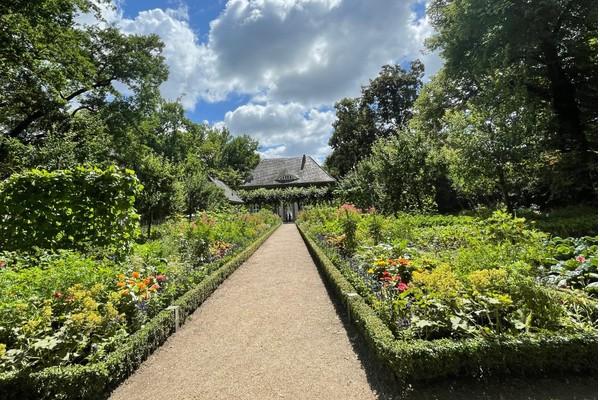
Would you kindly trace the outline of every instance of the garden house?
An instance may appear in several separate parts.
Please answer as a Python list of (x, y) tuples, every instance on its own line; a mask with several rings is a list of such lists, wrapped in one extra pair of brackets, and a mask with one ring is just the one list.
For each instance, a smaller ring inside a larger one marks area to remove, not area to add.
[(216, 178), (209, 176), (209, 180), (216, 186), (222, 190), (223, 190), (225, 196), (230, 204), (238, 205), (239, 204), (243, 204), (244, 202), (233, 189), (220, 180)]
[[(242, 186), (245, 193), (241, 196), (246, 198), (246, 202), (252, 210), (266, 204), (270, 205), (277, 214), (285, 221), (293, 221), (306, 202), (323, 196), (335, 181), (311, 156), (304, 155), (300, 157), (262, 159)], [(259, 195), (252, 196), (252, 191)]]

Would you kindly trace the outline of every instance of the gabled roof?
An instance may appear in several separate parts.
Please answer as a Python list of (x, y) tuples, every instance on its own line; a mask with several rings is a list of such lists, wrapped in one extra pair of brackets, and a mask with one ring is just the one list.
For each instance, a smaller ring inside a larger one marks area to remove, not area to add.
[(300, 186), (327, 184), (335, 182), (335, 179), (322, 169), (320, 165), (309, 156), (304, 155), (301, 157), (262, 159), (252, 173), (249, 179), (241, 187), (246, 188)]
[(244, 202), (237, 194), (236, 192), (223, 182), (220, 180), (216, 178), (209, 176), (209, 180), (224, 191), (224, 193), (227, 199), (230, 203), (241, 204), (245, 203)]

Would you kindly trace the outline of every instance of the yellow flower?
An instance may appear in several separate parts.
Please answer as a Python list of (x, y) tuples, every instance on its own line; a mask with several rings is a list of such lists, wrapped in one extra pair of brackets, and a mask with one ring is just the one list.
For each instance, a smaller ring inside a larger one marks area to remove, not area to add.
[(470, 273), (467, 277), (471, 284), (478, 290), (499, 289), (503, 288), (508, 282), (508, 271), (501, 269), (485, 269), (483, 270), (478, 270)]
[(92, 325), (100, 325), (102, 322), (102, 317), (96, 312), (90, 312), (92, 313), (88, 313), (87, 318), (86, 317), (88, 323)]
[(0, 344), (0, 359), (3, 358), (6, 353), (6, 345), (1, 343)]
[(92, 311), (97, 310), (98, 306), (98, 304), (95, 300), (90, 297), (87, 297), (83, 299), (83, 305), (85, 309)]

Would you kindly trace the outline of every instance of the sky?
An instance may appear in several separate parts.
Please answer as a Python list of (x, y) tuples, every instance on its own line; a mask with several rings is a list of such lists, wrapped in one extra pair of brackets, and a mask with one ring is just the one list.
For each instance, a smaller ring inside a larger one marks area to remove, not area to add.
[(433, 31), (425, 14), (426, 0), (144, 0), (113, 0), (112, 7), (103, 6), (103, 19), (128, 34), (157, 34), (165, 44), (163, 55), (169, 68), (169, 79), (161, 85), (161, 95), (170, 100), (181, 100), (189, 119), (219, 127), (226, 127), (235, 135), (247, 134), (259, 140), (261, 157), (285, 157), (309, 154), (321, 162), (331, 150), (327, 144), (335, 117), (333, 106), (340, 98), (360, 95), (360, 87), (376, 76), (382, 65), (393, 63), (405, 65), (417, 57), (425, 63), (426, 79), (438, 70), (442, 63), (437, 54), (424, 51), (423, 42)]

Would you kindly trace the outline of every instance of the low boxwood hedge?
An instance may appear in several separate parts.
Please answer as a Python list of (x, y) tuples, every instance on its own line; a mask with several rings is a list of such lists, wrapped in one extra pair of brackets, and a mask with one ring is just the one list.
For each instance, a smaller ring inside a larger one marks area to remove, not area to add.
[[(135, 371), (143, 361), (175, 331), (175, 316), (172, 310), (163, 310), (138, 331), (134, 333), (103, 362), (87, 365), (75, 365), (64, 367), (50, 367), (38, 372), (14, 372), (0, 374), (0, 399), (7, 400), (80, 399), (86, 400), (107, 398), (110, 391)], [(223, 281), (254, 253), (271, 234), (279, 227), (280, 223), (272, 227), (249, 246), (214, 271), (199, 284), (187, 292), (172, 304), (179, 307), (180, 324), (202, 304)]]
[(598, 363), (597, 336), (593, 334), (570, 334), (558, 333), (550, 335), (506, 336), (497, 337), (493, 339), (479, 338), (455, 340), (450, 339), (428, 340), (399, 340), (394, 337), (393, 333), (361, 296), (355, 294), (356, 289), (333, 263), (322, 248), (299, 226), (301, 234), (316, 264), (335, 295), (348, 310), (349, 318), (362, 335), (364, 340), (379, 361), (389, 368), (398, 379), (404, 382), (425, 381), (448, 377), (469, 377), (480, 378), (491, 374), (540, 375), (557, 372), (567, 372), (596, 373)]

